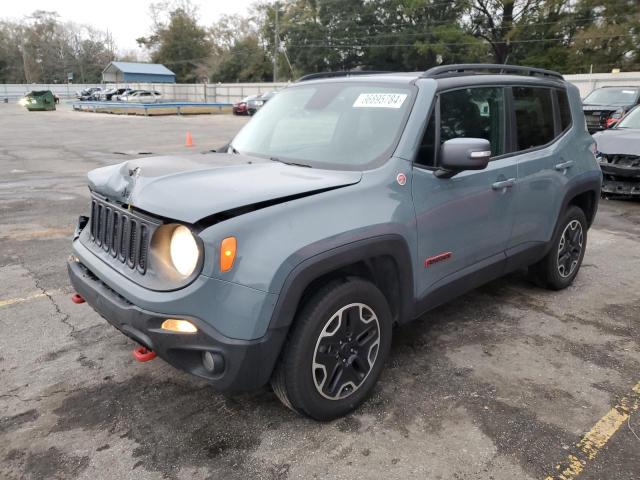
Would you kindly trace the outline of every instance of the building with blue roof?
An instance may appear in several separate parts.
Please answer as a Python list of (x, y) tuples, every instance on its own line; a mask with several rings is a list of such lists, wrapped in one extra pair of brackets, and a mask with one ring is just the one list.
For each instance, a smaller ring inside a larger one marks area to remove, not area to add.
[(175, 83), (175, 74), (163, 65), (159, 64), (124, 62), (113, 61), (102, 71), (102, 79), (103, 83)]

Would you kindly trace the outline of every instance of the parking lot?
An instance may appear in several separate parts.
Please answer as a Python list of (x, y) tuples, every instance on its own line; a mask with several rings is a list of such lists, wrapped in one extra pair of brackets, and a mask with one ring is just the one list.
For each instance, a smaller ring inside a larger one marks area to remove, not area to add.
[[(283, 407), (269, 389), (235, 396), (220, 396), (199, 379), (177, 371), (161, 360), (140, 364), (130, 354), (135, 344), (110, 326), (87, 306), (72, 304), (65, 266), (76, 218), (88, 210), (87, 170), (144, 155), (196, 152), (220, 147), (248, 120), (228, 115), (138, 117), (74, 112), (65, 104), (55, 112), (28, 112), (20, 106), (2, 104), (0, 112), (0, 479), (90, 478), (181, 479), (395, 478), (448, 479), (546, 479), (632, 480), (640, 478), (640, 202), (602, 200), (582, 269), (573, 286), (559, 293), (538, 289), (519, 273), (494, 282), (440, 308), (395, 333), (390, 361), (372, 397), (354, 414), (330, 423), (319, 423), (299, 417)], [(186, 131), (192, 133), (195, 147), (184, 147)]]

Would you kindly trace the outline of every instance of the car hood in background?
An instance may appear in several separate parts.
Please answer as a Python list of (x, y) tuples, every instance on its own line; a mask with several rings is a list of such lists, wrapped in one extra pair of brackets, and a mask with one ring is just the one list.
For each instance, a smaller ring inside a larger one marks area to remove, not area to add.
[(629, 105), (607, 105), (587, 104), (583, 104), (583, 111), (587, 112), (600, 111), (615, 111), (621, 109), (627, 111), (634, 106), (633, 104)]
[(640, 130), (636, 129), (632, 129), (614, 128), (594, 134), (593, 137), (597, 145), (597, 150), (605, 154), (630, 155), (640, 155)]
[(314, 193), (358, 183), (362, 176), (361, 172), (347, 171), (323, 170), (287, 165), (279, 162), (241, 155), (208, 153), (173, 156), (147, 157), (93, 170), (88, 174), (90, 190), (119, 202), (127, 204), (152, 214), (189, 223), (194, 223), (208, 216), (246, 206)]

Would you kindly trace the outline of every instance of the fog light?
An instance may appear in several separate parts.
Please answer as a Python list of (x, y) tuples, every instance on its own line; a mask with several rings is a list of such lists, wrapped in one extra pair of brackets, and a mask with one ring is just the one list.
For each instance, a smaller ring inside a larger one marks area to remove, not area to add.
[(168, 319), (162, 322), (161, 328), (165, 330), (181, 333), (193, 333), (197, 332), (197, 328), (191, 323), (189, 321), (176, 319)]
[(224, 361), (222, 356), (216, 353), (206, 351), (202, 353), (202, 360), (203, 366), (208, 373), (217, 374), (223, 371), (224, 367)]

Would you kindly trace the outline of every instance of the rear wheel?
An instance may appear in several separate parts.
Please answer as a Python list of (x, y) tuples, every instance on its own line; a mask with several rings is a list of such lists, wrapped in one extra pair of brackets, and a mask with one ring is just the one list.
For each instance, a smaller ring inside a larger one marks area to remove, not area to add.
[(568, 287), (574, 280), (579, 270), (584, 257), (587, 239), (587, 222), (584, 212), (578, 206), (571, 206), (565, 213), (560, 221), (554, 238), (552, 247), (548, 254), (538, 263), (531, 268), (535, 281), (541, 286), (555, 290), (559, 290)]
[(366, 399), (379, 377), (391, 346), (391, 315), (384, 295), (371, 283), (360, 279), (331, 282), (322, 288), (305, 303), (297, 316), (291, 335), (272, 380), (273, 391), (285, 405), (299, 413), (320, 420), (329, 420), (343, 415), (353, 410)]

